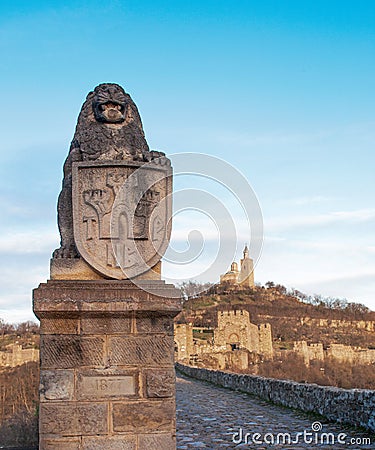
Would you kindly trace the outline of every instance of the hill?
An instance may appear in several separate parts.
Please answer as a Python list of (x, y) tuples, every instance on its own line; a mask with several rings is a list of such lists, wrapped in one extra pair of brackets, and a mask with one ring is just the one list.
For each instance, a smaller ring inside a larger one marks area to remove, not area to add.
[(289, 291), (283, 286), (270, 282), (263, 286), (257, 286), (251, 289), (235, 291), (222, 286), (212, 286), (202, 295), (190, 295), (184, 303), (183, 311), (177, 318), (177, 323), (190, 323), (195, 326), (206, 327), (217, 327), (217, 311), (233, 309), (243, 309), (249, 312), (252, 323), (259, 324), (267, 322), (271, 324), (275, 350), (291, 348), (294, 341), (304, 340), (308, 342), (322, 342), (325, 347), (333, 343), (370, 348), (375, 348), (375, 312), (369, 310), (366, 306), (343, 299), (331, 298), (326, 298), (317, 295), (310, 297), (296, 290)]

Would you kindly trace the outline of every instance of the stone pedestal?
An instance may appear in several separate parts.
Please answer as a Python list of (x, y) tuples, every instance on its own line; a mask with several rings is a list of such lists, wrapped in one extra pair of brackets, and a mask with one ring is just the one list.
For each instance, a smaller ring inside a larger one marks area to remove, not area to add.
[(175, 384), (174, 361), (173, 319), (181, 309), (178, 291), (172, 286), (160, 281), (139, 281), (136, 285), (129, 281), (102, 280), (80, 281), (51, 280), (34, 290), (34, 311), (41, 323), (41, 342), (40, 449), (133, 450), (175, 450)]

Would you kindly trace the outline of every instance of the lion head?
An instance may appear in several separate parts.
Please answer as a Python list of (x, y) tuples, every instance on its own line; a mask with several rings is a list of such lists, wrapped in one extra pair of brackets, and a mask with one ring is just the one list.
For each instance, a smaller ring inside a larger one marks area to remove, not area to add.
[(116, 84), (101, 84), (94, 89), (94, 97), (92, 103), (94, 114), (97, 121), (107, 123), (120, 123), (124, 121), (126, 112), (127, 103), (126, 95), (122, 87)]

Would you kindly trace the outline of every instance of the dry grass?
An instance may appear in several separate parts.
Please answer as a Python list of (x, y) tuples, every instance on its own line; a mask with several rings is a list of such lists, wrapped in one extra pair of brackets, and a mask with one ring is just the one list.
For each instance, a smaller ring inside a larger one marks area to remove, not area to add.
[(38, 421), (36, 409), (33, 413), (28, 412), (24, 410), (25, 411), (19, 411), (12, 417), (3, 421), (0, 427), (0, 446), (7, 448), (29, 449), (29, 450), (38, 448)]

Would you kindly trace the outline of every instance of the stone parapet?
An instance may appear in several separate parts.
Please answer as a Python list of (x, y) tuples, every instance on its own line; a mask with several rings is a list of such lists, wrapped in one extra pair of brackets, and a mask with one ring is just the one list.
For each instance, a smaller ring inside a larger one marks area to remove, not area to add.
[(160, 281), (137, 282), (137, 286), (130, 281), (103, 280), (75, 281), (52, 280), (40, 285), (34, 292), (34, 312), (41, 322), (40, 449), (130, 449), (134, 450), (175, 449), (175, 390), (173, 320), (180, 310), (179, 292), (172, 286)]
[(293, 382), (294, 381), (267, 378), (251, 375), (244, 375), (187, 366), (177, 363), (176, 367), (178, 371), (188, 376), (209, 382), (227, 388), (236, 390), (257, 396), (261, 398), (279, 405), (299, 409), (303, 411), (320, 414), (330, 420), (355, 426), (361, 426), (373, 432), (375, 431), (375, 391), (358, 389), (345, 390), (340, 388)]

